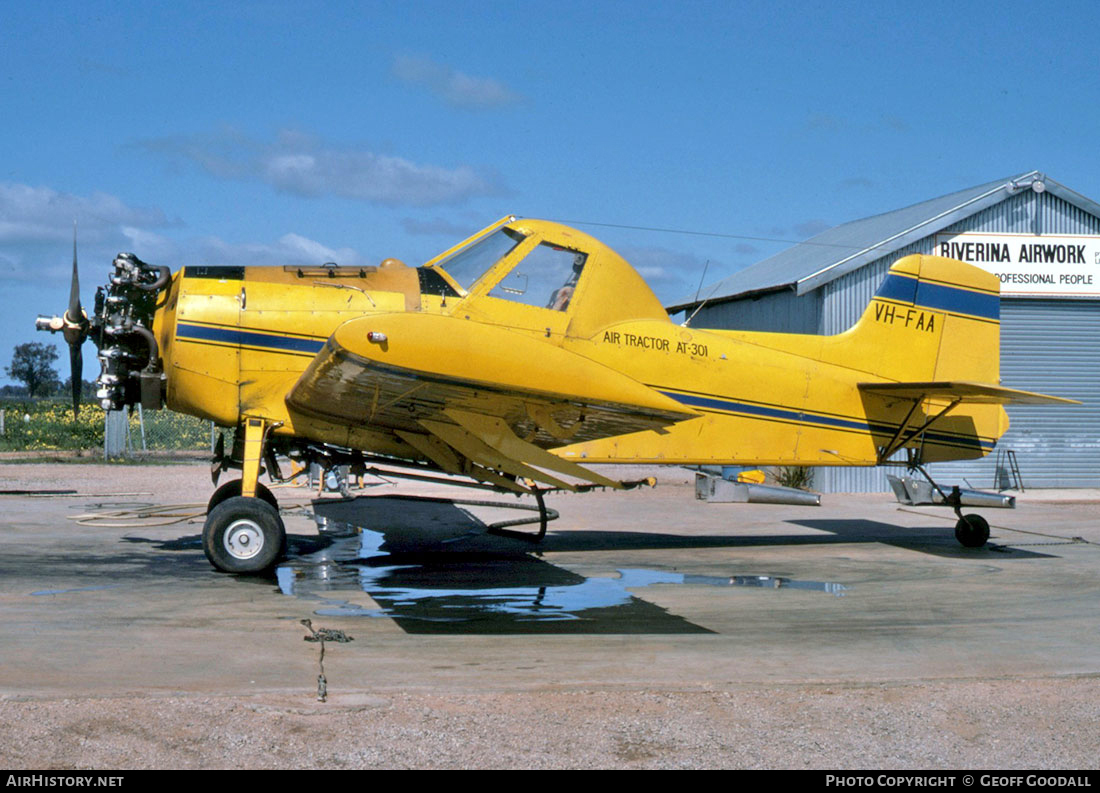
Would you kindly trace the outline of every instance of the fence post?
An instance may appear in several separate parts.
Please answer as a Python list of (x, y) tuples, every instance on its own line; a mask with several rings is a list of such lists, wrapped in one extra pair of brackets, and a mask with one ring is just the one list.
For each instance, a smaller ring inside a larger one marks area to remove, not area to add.
[(128, 411), (125, 407), (121, 410), (108, 410), (105, 415), (104, 440), (104, 458), (109, 459), (124, 456), (126, 449), (129, 432)]

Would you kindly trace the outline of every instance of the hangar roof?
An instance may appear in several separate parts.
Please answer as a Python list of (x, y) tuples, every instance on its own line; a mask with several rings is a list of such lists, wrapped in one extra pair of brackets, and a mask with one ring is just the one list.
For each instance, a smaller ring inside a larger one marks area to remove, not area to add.
[(692, 296), (667, 307), (670, 313), (692, 309), (702, 302), (715, 303), (755, 294), (790, 289), (801, 295), (811, 291), (874, 260), (939, 231), (1040, 182), (1051, 193), (1099, 217), (1100, 205), (1035, 170), (986, 183), (886, 213), (838, 225), (764, 260), (760, 261), (700, 290), (698, 298)]

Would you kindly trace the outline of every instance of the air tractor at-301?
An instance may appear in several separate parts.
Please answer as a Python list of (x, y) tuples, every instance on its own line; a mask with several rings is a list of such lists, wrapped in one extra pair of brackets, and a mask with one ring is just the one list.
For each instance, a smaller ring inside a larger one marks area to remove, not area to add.
[[(262, 572), (277, 562), (285, 547), (285, 531), (275, 498), (259, 477), (281, 481), (285, 464), (349, 465), (354, 473), (385, 464), (416, 478), (437, 478), (536, 498), (545, 532), (547, 491), (631, 487), (587, 467), (599, 463), (698, 465), (902, 465), (921, 470), (926, 462), (983, 457), (1009, 427), (1003, 404), (1072, 402), (999, 385), (999, 284), (995, 276), (960, 261), (914, 254), (895, 262), (857, 324), (834, 337), (701, 329), (673, 323), (652, 291), (625, 259), (594, 238), (558, 223), (507, 216), (416, 268), (390, 258), (375, 266), (187, 266), (175, 274), (128, 254), (118, 255), (108, 284), (98, 289), (91, 317), (81, 307), (75, 253), (69, 308), (62, 317), (39, 317), (38, 328), (63, 333), (70, 347), (75, 401), (79, 394), (82, 342), (93, 340), (102, 366), (96, 394), (105, 409), (164, 407), (210, 420), (232, 432), (231, 451), (216, 451), (214, 476), (231, 467), (242, 476), (218, 487), (210, 498), (202, 539), (206, 554), (216, 569), (241, 573)], [(989, 535), (988, 523), (978, 515), (963, 515), (956, 501), (956, 537), (965, 546), (983, 546)]]

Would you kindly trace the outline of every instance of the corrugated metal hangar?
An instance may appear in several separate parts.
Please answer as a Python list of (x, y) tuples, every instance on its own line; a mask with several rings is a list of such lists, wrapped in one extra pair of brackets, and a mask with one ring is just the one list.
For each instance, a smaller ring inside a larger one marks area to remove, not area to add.
[[(992, 454), (981, 460), (933, 465), (931, 471), (938, 481), (985, 489), (1010, 486), (1012, 477), (1005, 451), (1014, 450), (1024, 487), (1100, 487), (1100, 205), (1039, 172), (1033, 171), (974, 187), (880, 215), (839, 225), (700, 290), (699, 298), (669, 307), (670, 313), (699, 310), (691, 324), (700, 327), (824, 334), (842, 333), (860, 317), (893, 261), (912, 253), (949, 256), (981, 266), (1001, 276), (1001, 378), (1003, 385), (1081, 400), (1082, 406), (1048, 407), (1008, 406), (1011, 427)], [(825, 492), (888, 492), (884, 468), (816, 468), (813, 488)]]

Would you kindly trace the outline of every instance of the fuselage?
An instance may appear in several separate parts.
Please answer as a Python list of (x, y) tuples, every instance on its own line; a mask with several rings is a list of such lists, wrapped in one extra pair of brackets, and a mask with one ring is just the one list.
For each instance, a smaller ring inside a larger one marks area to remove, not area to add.
[[(563, 227), (535, 222), (519, 229), (587, 252), (588, 262), (570, 306), (559, 310), (517, 302), (494, 288), (528, 249), (504, 257), (468, 291), (433, 265), (413, 269), (393, 260), (367, 268), (187, 267), (175, 276), (154, 321), (167, 377), (167, 406), (232, 428), (245, 416), (261, 416), (276, 425), (275, 434), (415, 459), (421, 456), (394, 432), (410, 425), (365, 403), (359, 420), (337, 420), (320, 409), (297, 410), (286, 398), (328, 340), (346, 322), (377, 316), (380, 329), (392, 315), (435, 315), (448, 320), (432, 323), (434, 336), (417, 337), (414, 357), (401, 359), (412, 380), (439, 370), (444, 363), (462, 380), (488, 387), (499, 381), (539, 383), (543, 362), (528, 354), (511, 356), (496, 330), (562, 349), (555, 365), (568, 370), (571, 360), (594, 362), (626, 376), (680, 407), (688, 417), (667, 427), (579, 441), (566, 432), (538, 442), (564, 458), (590, 462), (871, 465), (911, 406), (862, 393), (856, 385), (871, 379), (928, 380), (936, 376), (941, 344), (964, 340), (945, 337), (948, 316), (921, 312), (921, 324), (866, 321), (844, 334), (829, 337), (694, 329), (674, 324), (632, 268), (605, 246), (573, 230), (567, 240), (553, 237)], [(945, 420), (922, 440), (926, 460), (974, 457), (987, 453), (1008, 425), (1000, 406), (982, 405)], [(564, 397), (557, 415), (546, 418), (547, 425), (578, 426), (584, 412)], [(910, 363), (883, 362), (903, 349)], [(448, 345), (437, 344), (440, 334), (448, 336)]]

